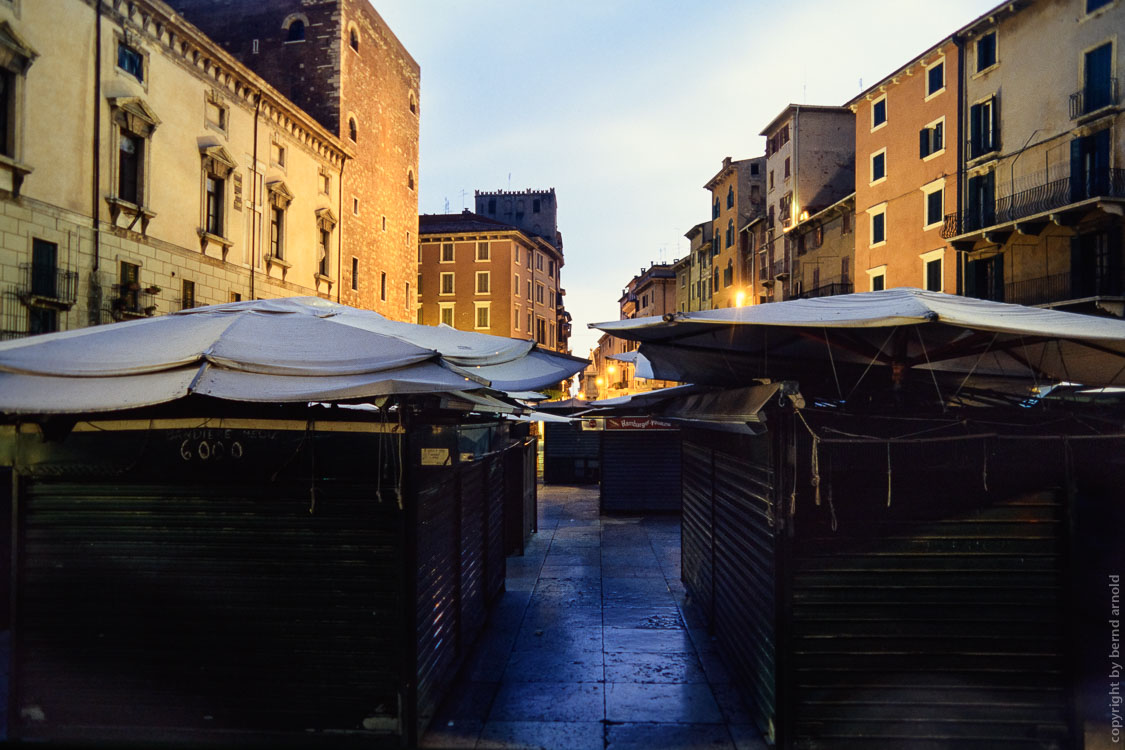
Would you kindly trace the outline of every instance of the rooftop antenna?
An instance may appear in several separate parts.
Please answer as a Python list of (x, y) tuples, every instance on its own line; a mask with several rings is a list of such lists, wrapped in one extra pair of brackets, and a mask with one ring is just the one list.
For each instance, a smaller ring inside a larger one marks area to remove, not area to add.
[(450, 212), (450, 203), (448, 199), (448, 197), (446, 197), (444, 203), (444, 213), (449, 214)]
[(860, 78), (859, 79), (859, 90), (862, 91), (863, 89), (863, 81), (862, 77)]
[(462, 198), (462, 210), (466, 209), (465, 203), (465, 199), (467, 195), (467, 191), (463, 189), (462, 189), (460, 193)]
[(508, 175), (508, 189), (510, 192), (511, 188), (511, 172), (509, 172)]
[(802, 102), (807, 103), (807, 65), (803, 69), (802, 99)]

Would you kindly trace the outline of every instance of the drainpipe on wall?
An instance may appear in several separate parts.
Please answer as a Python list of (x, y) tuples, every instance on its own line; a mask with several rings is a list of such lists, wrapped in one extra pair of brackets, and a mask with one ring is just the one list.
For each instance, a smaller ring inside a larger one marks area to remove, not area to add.
[[(250, 211), (261, 211), (258, 202), (260, 197), (257, 185), (258, 144), (259, 136), (259, 121), (262, 95), (261, 90), (257, 90), (255, 97), (254, 130), (251, 178), (249, 188), (253, 205)], [(249, 271), (250, 275), (249, 294), (250, 301), (255, 299), (255, 270), (257, 258), (258, 234), (258, 228), (259, 222), (256, 216), (251, 216), (251, 240), (249, 250)], [(261, 190), (264, 192), (264, 183)]]
[[(791, 200), (790, 209), (793, 225), (799, 221), (800, 198), (799, 143), (799, 124), (800, 104), (795, 106), (791, 141), (793, 156), (793, 177), (794, 183), (793, 196)], [(792, 243), (790, 243), (790, 248), (787, 257), (789, 276), (787, 280), (787, 290), (785, 299), (791, 299), (794, 286), (794, 278), (795, 274)], [(783, 240), (783, 248), (785, 244)]]
[(338, 192), (339, 229), (338, 236), (338, 244), (337, 248), (338, 260), (337, 266), (336, 299), (337, 304), (341, 302), (342, 273), (342, 268), (343, 254), (342, 256), (344, 219), (343, 206), (343, 179), (344, 169), (347, 158), (346, 154), (341, 154), (341, 158), (339, 174)]
[[(963, 185), (965, 174), (965, 134), (967, 130), (964, 116), (965, 88), (965, 59), (964, 38), (959, 34), (954, 34), (951, 38), (957, 49), (958, 68), (957, 89), (957, 117), (958, 127), (957, 140), (955, 205), (958, 223), (963, 215)], [(964, 283), (967, 266), (967, 253), (955, 250), (955, 257), (957, 261), (956, 282), (956, 294), (964, 295)]]
[(92, 325), (100, 323), (101, 287), (99, 282), (100, 258), (99, 202), (100, 182), (101, 69), (102, 63), (102, 46), (101, 42), (102, 22), (102, 14), (101, 0), (95, 3), (96, 19), (95, 23), (94, 98), (91, 201), (92, 209), (91, 215), (93, 236), (93, 261), (87, 302), (88, 306), (87, 315), (88, 323)]

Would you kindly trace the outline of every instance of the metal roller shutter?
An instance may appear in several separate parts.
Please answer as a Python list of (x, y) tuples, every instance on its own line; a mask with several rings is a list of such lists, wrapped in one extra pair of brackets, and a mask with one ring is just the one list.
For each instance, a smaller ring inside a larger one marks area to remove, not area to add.
[(20, 542), (14, 682), (18, 736), (93, 737), (120, 727), (150, 727), (182, 731), (250, 730), (362, 729), (365, 721), (387, 731), (396, 731), (402, 654), (408, 650), (401, 630), (401, 558), (396, 554), (402, 519), (395, 501), (377, 503), (372, 486), (345, 482), (325, 483), (317, 489), (315, 512), (310, 512), (309, 483), (216, 483), (201, 487), (119, 483), (98, 479), (76, 482), (25, 479), (18, 514)]
[(440, 470), (431, 469), (419, 476), (415, 490), (417, 510), (417, 572), (415, 613), (417, 620), (417, 705), (419, 724), (425, 726), (436, 710), (456, 666), (458, 657), (457, 624), (459, 618), (458, 577), (452, 573), (459, 568), (459, 510), (456, 502), (457, 482), (454, 469)]
[(505, 460), (508, 454), (517, 454), (521, 448), (517, 446), (489, 458), (487, 462), (487, 493), (485, 509), (486, 514), (485, 573), (487, 600), (490, 602), (504, 590), (506, 570), (504, 540), (505, 492)]
[[(821, 459), (834, 469), (830, 477), (838, 528), (832, 532), (822, 512), (798, 517), (793, 548), (791, 667), (794, 748), (888, 748), (938, 746), (983, 750), (996, 747), (1031, 748), (1069, 746), (1064, 584), (1066, 519), (1062, 490), (1025, 491), (1014, 487), (1045, 467), (1060, 466), (1059, 455), (1034, 455), (1024, 446), (1007, 456), (990, 454), (990, 491), (983, 492), (982, 458), (989, 447), (976, 440), (923, 446), (892, 445), (892, 465), (912, 468), (894, 473), (888, 496), (886, 444), (824, 448)], [(1029, 483), (1043, 487), (1053, 483), (1036, 476)]]
[(464, 464), (458, 468), (460, 517), (459, 535), (460, 539), (460, 584), (459, 651), (464, 651), (475, 639), (483, 627), (486, 613), (485, 578), (484, 562), (486, 531), (485, 466), (483, 460)]
[(602, 440), (601, 508), (605, 511), (638, 512), (645, 511), (679, 511), (681, 504), (681, 437), (679, 431), (605, 430)]

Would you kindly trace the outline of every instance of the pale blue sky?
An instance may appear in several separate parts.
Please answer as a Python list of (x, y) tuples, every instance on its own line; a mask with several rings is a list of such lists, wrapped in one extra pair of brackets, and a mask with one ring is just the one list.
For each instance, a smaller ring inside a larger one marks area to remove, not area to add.
[(869, 86), (995, 5), (991, 0), (869, 0), (800, 2), (628, 0), (544, 2), (421, 0), (373, 0), (373, 4), (421, 66), (421, 122), (420, 213), (473, 209), (473, 190), (556, 188), (566, 263), (562, 275), (566, 306), (574, 318), (573, 353), (585, 357), (598, 338), (585, 324), (619, 317), (617, 300), (629, 279), (652, 261), (670, 261), (687, 253), (686, 230), (710, 217), (710, 196), (702, 187), (718, 170), (725, 155), (738, 159), (764, 154), (760, 130), (790, 102), (839, 106)]

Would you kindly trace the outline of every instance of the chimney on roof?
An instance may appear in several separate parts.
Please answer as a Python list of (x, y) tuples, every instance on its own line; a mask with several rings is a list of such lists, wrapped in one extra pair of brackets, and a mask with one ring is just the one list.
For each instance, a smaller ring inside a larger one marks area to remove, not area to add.
[(462, 213), (467, 216), (471, 214), (471, 212), (468, 208), (464, 208)]
[(726, 156), (723, 160), (723, 167), (724, 169), (730, 167), (731, 163), (732, 160), (730, 156)]

